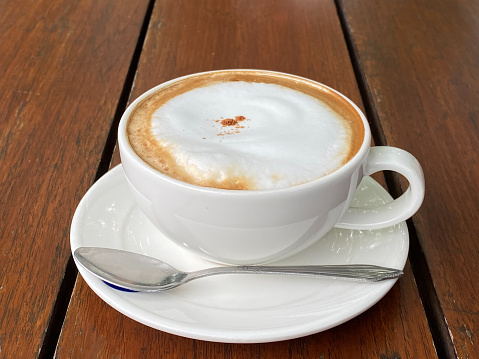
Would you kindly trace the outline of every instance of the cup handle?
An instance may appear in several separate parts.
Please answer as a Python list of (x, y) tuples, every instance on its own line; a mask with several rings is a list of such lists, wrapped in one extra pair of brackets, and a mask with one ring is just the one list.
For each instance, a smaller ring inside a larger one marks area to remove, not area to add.
[(335, 226), (339, 228), (368, 230), (388, 227), (399, 223), (409, 218), (416, 213), (423, 201), (425, 192), (425, 184), (423, 171), (419, 163), (415, 157), (406, 151), (397, 148), (386, 146), (377, 146), (370, 149), (368, 156), (363, 165), (364, 175), (369, 175), (382, 170), (391, 170), (402, 174), (409, 181), (409, 187), (400, 197), (392, 201), (376, 207), (350, 207)]

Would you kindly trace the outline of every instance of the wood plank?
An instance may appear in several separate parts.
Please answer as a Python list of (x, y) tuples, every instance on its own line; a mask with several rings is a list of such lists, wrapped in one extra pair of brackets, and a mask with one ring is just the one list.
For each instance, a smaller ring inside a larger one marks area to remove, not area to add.
[(428, 264), (439, 303), (445, 319), (441, 324), (445, 328), (444, 332), (454, 344), (454, 355), (461, 358), (479, 357), (479, 349), (476, 339), (479, 333), (479, 308), (477, 283), (479, 278), (478, 244), (479, 222), (479, 192), (476, 187), (479, 180), (479, 130), (478, 126), (479, 104), (479, 35), (478, 31), (479, 7), (477, 1), (463, 1), (445, 0), (433, 3), (425, 0), (406, 0), (398, 2), (386, 2), (378, 0), (355, 1), (343, 0), (344, 10), (371, 95), (388, 144), (404, 148), (416, 155), (424, 167), (427, 191), (424, 204), (413, 221)]
[[(165, 0), (156, 2), (131, 98), (164, 81), (190, 73), (221, 68), (260, 68), (287, 72), (315, 79), (336, 88), (361, 105), (360, 97), (333, 1), (302, 2), (285, 0), (271, 2), (210, 0), (193, 5), (187, 1), (170, 2)], [(295, 358), (312, 357), (335, 358), (372, 357), (435, 357), (434, 347), (411, 271), (408, 264), (406, 274), (378, 304), (360, 316), (334, 329), (303, 338), (277, 343), (246, 345), (213, 343), (183, 338), (152, 329), (135, 322), (112, 309), (92, 292), (80, 276), (77, 281), (56, 352), (56, 357), (111, 357), (132, 358), (153, 356), (157, 357), (208, 358)], [(113, 163), (118, 163), (119, 159), (116, 153)]]
[(186, 1), (179, 1), (174, 5), (167, 1), (161, 0), (156, 2), (145, 45), (131, 97), (133, 100), (145, 91), (165, 81), (191, 73), (218, 69), (239, 68), (265, 69), (285, 72), (314, 79), (334, 88), (343, 93), (357, 103), (361, 102), (334, 7), (331, 1), (320, 4), (296, 4), (289, 0), (259, 2), (250, 0), (246, 1), (227, 1), (209, 0), (194, 6)]
[(70, 255), (69, 240), (69, 228), (74, 209), (82, 195), (93, 182), (144, 18), (147, 1), (100, 1), (82, 0), (77, 2), (40, 0), (35, 2), (23, 0), (1, 2), (0, 7), (0, 66), (2, 70), (0, 78), (0, 162), (2, 170), (0, 174), (0, 309), (0, 357), (32, 358), (39, 354)]

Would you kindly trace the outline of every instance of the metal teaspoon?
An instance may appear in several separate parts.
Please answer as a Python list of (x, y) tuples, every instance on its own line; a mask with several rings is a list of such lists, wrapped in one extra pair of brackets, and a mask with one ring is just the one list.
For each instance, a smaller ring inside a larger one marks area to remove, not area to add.
[(347, 279), (356, 281), (373, 282), (396, 278), (403, 274), (402, 270), (371, 265), (356, 264), (348, 265), (309, 265), (287, 266), (264, 266), (260, 265), (227, 266), (217, 267), (191, 272), (179, 271), (168, 264), (155, 258), (126, 251), (106, 248), (92, 247), (79, 247), (74, 252), (74, 257), (87, 271), (106, 282), (127, 290), (146, 292), (155, 292), (168, 290), (177, 287), (193, 280), (213, 275), (238, 273), (263, 274), (273, 274), (292, 275), (341, 279)]

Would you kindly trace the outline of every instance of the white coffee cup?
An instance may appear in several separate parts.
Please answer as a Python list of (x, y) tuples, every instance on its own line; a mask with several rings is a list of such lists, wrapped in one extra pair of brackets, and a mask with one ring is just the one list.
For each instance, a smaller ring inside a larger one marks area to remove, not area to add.
[[(199, 186), (174, 179), (151, 167), (134, 151), (128, 139), (127, 126), (132, 111), (145, 99), (151, 95), (198, 74), (194, 74), (166, 82), (146, 92), (133, 102), (124, 113), (119, 125), (118, 138), (121, 157), (127, 180), (138, 205), (155, 226), (173, 242), (208, 260), (229, 264), (257, 264), (275, 261), (292, 255), (306, 248), (318, 240), (334, 227), (369, 230), (392, 226), (409, 218), (419, 209), (424, 197), (424, 177), (420, 164), (409, 152), (393, 147), (370, 147), (371, 137), (368, 122), (359, 108), (342, 94), (322, 84), (318, 85), (342, 101), (356, 112), (364, 127), (364, 135), (358, 151), (348, 162), (333, 172), (309, 182), (284, 188), (257, 190), (231, 190)], [(397, 171), (409, 181), (409, 186), (405, 193), (393, 201), (377, 207), (350, 208), (350, 203), (362, 177), (383, 170)], [(290, 77), (293, 81), (302, 79), (296, 76), (266, 71), (257, 71), (270, 76)], [(214, 70), (203, 74), (215, 74)], [(246, 70), (227, 70), (232, 72)]]

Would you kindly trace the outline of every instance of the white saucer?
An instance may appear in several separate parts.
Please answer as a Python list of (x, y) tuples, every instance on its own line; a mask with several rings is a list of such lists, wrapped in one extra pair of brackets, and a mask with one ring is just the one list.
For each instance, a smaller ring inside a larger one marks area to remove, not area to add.
[[(125, 315), (148, 326), (170, 333), (190, 338), (219, 342), (240, 343), (270, 342), (296, 338), (325, 330), (338, 325), (362, 313), (382, 298), (394, 284), (395, 280), (376, 283), (364, 283), (336, 280), (285, 276), (245, 275), (215, 276), (199, 280), (173, 290), (161, 293), (129, 293), (113, 289), (87, 272), (77, 264), (79, 271), (88, 284), (104, 301)], [(196, 257), (185, 250), (173, 244), (154, 227), (138, 208), (130, 195), (121, 164), (104, 176), (91, 188), (79, 204), (73, 219), (71, 229), (71, 245), (72, 251), (81, 246), (107, 247), (132, 251), (159, 258), (182, 270), (195, 270), (217, 265)], [(403, 269), (407, 258), (409, 243), (408, 231), (405, 222), (387, 229), (368, 231), (334, 229), (313, 246), (301, 253), (282, 261), (281, 264), (329, 264), (368, 263)], [(365, 205), (385, 202), (391, 199), (384, 189), (371, 178), (364, 178), (356, 194), (355, 203)]]

